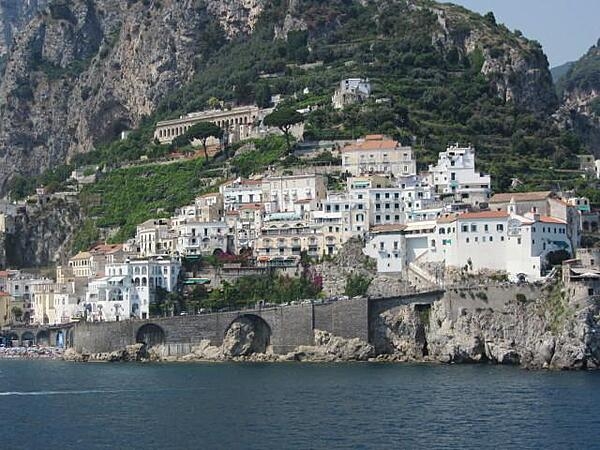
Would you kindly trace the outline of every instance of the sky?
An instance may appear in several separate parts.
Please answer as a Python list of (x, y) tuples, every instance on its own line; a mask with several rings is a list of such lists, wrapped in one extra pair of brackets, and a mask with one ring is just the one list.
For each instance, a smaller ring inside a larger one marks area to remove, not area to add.
[(469, 9), (480, 13), (493, 12), (498, 23), (504, 23), (510, 30), (518, 29), (527, 37), (540, 42), (547, 56), (551, 67), (579, 59), (593, 45), (600, 39), (600, 0), (440, 0), (461, 5)]

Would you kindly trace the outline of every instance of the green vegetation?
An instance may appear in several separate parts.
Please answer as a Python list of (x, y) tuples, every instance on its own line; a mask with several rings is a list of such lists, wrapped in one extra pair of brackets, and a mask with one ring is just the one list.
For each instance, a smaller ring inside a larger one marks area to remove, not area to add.
[(118, 228), (118, 232), (113, 236), (112, 241), (121, 242), (134, 235), (136, 226), (148, 219), (171, 215), (176, 208), (192, 202), (196, 195), (209, 191), (211, 182), (217, 182), (222, 173), (220, 169), (216, 170), (207, 165), (205, 159), (195, 159), (189, 161), (158, 165), (145, 165), (114, 170), (94, 184), (86, 186), (80, 194), (81, 202), (87, 217), (95, 221), (96, 226), (103, 228)]
[(284, 107), (282, 108), (278, 108), (264, 119), (265, 125), (275, 127), (282, 131), (285, 137), (288, 152), (291, 152), (290, 129), (295, 125), (303, 121), (302, 115), (292, 108), (288, 107)]
[(345, 289), (344, 294), (350, 297), (366, 295), (367, 292), (372, 280), (370, 278), (363, 276), (359, 274), (354, 274), (347, 277)]
[(223, 136), (223, 131), (220, 127), (210, 122), (199, 122), (190, 127), (183, 135), (179, 136), (173, 140), (171, 147), (175, 149), (179, 147), (191, 144), (195, 140), (201, 140), (205, 157), (206, 161), (209, 159), (207, 151), (207, 140), (212, 137), (219, 139)]
[(577, 90), (588, 91), (600, 89), (600, 39), (597, 44), (591, 48), (582, 58), (572, 64), (567, 72), (559, 81), (557, 85), (557, 89), (561, 95), (565, 91), (572, 91)]

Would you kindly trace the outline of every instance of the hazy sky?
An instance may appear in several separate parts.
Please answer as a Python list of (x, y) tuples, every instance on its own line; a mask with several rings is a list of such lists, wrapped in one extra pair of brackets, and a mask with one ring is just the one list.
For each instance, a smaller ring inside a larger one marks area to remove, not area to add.
[(541, 43), (549, 61), (551, 67), (575, 60), (582, 56), (600, 37), (600, 0), (450, 0), (440, 0), (446, 2), (458, 4), (480, 13), (493, 11), (497, 21), (503, 23), (511, 30), (520, 29), (526, 37), (537, 40)]

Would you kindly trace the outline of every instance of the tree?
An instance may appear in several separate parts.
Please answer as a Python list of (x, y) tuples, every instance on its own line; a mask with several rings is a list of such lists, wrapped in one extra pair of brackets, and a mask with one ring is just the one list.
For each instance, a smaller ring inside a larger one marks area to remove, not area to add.
[(13, 306), (11, 309), (12, 316), (18, 321), (20, 321), (20, 320), (23, 315), (23, 310), (18, 306)]
[(219, 127), (213, 123), (209, 122), (199, 122), (189, 128), (183, 136), (182, 142), (190, 143), (194, 140), (199, 139), (202, 143), (204, 152), (206, 160), (208, 160), (208, 156), (206, 143), (208, 138), (212, 137), (220, 139), (223, 134), (223, 130)]
[(303, 121), (303, 116), (295, 110), (288, 107), (279, 108), (264, 118), (265, 125), (276, 127), (282, 131), (286, 139), (286, 142), (288, 153), (291, 153), (290, 130), (292, 126)]
[(366, 294), (370, 284), (372, 280), (370, 278), (363, 276), (359, 274), (348, 276), (345, 289), (345, 295), (352, 297)]

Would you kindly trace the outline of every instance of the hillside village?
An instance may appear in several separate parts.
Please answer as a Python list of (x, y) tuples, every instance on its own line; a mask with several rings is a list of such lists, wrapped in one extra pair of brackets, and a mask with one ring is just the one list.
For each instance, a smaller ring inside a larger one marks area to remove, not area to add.
[[(378, 274), (396, 278), (414, 289), (441, 287), (479, 273), (492, 280), (516, 283), (537, 282), (555, 275), (554, 266), (574, 255), (580, 245), (582, 230), (598, 229), (598, 216), (590, 210), (588, 199), (549, 191), (533, 192), (491, 193), (491, 176), (478, 171), (475, 147), (452, 143), (426, 171), (418, 172), (414, 149), (384, 135), (368, 135), (358, 139), (334, 142), (328, 150), (341, 165), (281, 171), (270, 168), (249, 178), (231, 178), (168, 217), (148, 220), (137, 225), (135, 237), (118, 244), (98, 244), (71, 257), (66, 265), (56, 267), (55, 278), (43, 278), (17, 270), (0, 271), (1, 323), (60, 324), (76, 320), (115, 321), (159, 315), (186, 314), (208, 311), (203, 304), (220, 310), (232, 307), (227, 290), (241, 278), (273, 276), (304, 279), (311, 273), (312, 294), (320, 295), (318, 262), (335, 258), (349, 241), (361, 243), (363, 254), (372, 260)], [(171, 142), (199, 121), (212, 121), (227, 131), (222, 140), (212, 139), (211, 145), (233, 144), (258, 134), (282, 132), (262, 125), (268, 113), (253, 107), (240, 107), (225, 111), (212, 110), (157, 124), (154, 138)], [(347, 104), (362, 100), (369, 90), (363, 84), (360, 93), (343, 81), (332, 100)], [(341, 173), (338, 183), (331, 185), (328, 173)], [(10, 226), (10, 215), (3, 215), (3, 228)], [(72, 177), (86, 178), (77, 171)], [(245, 293), (256, 301), (256, 293)], [(357, 280), (367, 287), (369, 280)]]

